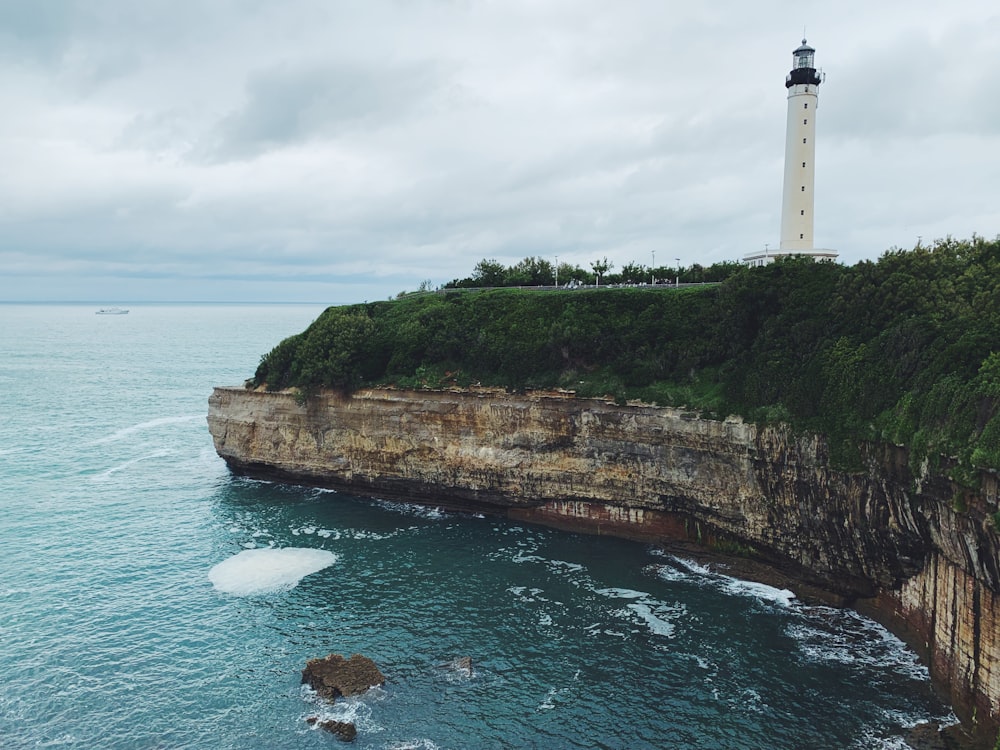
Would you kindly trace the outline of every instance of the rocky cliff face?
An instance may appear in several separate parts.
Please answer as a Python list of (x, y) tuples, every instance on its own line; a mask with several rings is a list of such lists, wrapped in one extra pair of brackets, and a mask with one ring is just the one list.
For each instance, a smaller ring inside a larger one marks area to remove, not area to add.
[(926, 655), (936, 682), (947, 691), (960, 717), (983, 736), (995, 733), (1000, 721), (1000, 543), (990, 515), (997, 507), (998, 477), (986, 474), (979, 494), (964, 493), (939, 475), (912, 475), (903, 448), (870, 448), (864, 473), (847, 473), (830, 469), (823, 439), (797, 436), (780, 427), (759, 428), (736, 419), (713, 421), (676, 409), (614, 403), (550, 392), (513, 395), (491, 390), (444, 392), (369, 390), (346, 395), (324, 392), (300, 406), (291, 394), (218, 387), (211, 397), (208, 420), (217, 451), (235, 471), (373, 494), (483, 509), (512, 517), (572, 529), (649, 540), (693, 540), (722, 551), (734, 551), (761, 559), (884, 620)]

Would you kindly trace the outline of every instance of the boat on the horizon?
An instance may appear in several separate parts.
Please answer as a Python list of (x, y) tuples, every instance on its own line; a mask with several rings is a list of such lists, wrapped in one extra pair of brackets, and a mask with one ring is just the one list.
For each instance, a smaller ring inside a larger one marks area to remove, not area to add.
[(110, 307), (108, 308), (102, 308), (95, 312), (100, 315), (119, 315), (128, 314), (129, 310), (117, 307)]

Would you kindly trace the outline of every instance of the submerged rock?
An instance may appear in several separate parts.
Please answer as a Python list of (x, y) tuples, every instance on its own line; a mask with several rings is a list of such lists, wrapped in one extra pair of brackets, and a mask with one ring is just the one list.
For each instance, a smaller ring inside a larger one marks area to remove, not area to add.
[(936, 722), (924, 722), (911, 728), (905, 736), (905, 743), (914, 750), (985, 750), (989, 745), (978, 742), (967, 734), (960, 725), (955, 724), (943, 726)]
[(342, 740), (350, 742), (356, 738), (357, 734), (357, 729), (353, 723), (333, 720), (322, 720), (315, 716), (306, 718), (307, 723), (318, 727), (336, 736)]
[(302, 674), (302, 683), (307, 684), (321, 696), (332, 702), (338, 697), (347, 697), (361, 694), (373, 687), (385, 684), (385, 678), (371, 659), (359, 654), (354, 654), (348, 660), (338, 654), (331, 654), (326, 657), (309, 660)]

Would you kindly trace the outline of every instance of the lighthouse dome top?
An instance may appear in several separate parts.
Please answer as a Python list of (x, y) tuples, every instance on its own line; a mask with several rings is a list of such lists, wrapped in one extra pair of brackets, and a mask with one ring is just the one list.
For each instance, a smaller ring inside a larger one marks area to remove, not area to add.
[(801, 46), (796, 49), (793, 54), (797, 55), (807, 53), (814, 53), (815, 49), (807, 44), (807, 40), (803, 37)]

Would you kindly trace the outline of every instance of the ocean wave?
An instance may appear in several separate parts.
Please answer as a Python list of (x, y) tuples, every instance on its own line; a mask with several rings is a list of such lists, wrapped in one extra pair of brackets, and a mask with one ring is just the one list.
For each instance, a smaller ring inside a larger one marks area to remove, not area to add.
[(649, 566), (657, 576), (666, 581), (689, 581), (710, 586), (726, 594), (753, 598), (764, 603), (777, 605), (784, 608), (790, 607), (796, 599), (795, 594), (787, 589), (781, 589), (763, 583), (745, 580), (717, 572), (710, 567), (684, 558), (670, 556), (670, 563)]
[(165, 425), (185, 423), (195, 421), (202, 421), (206, 418), (202, 413), (197, 415), (189, 415), (157, 418), (119, 429), (108, 435), (90, 442), (89, 445), (100, 445), (118, 441), (137, 433), (157, 428)]
[(379, 724), (374, 718), (372, 704), (384, 700), (385, 693), (380, 687), (371, 688), (365, 695), (340, 698), (333, 704), (319, 696), (309, 685), (302, 685), (301, 690), (302, 698), (315, 706), (308, 716), (318, 719), (314, 728), (318, 729), (319, 722), (334, 721), (350, 723), (354, 725), (359, 734), (370, 734), (385, 731), (385, 727)]
[(294, 536), (309, 536), (314, 535), (324, 539), (329, 539), (333, 541), (338, 541), (343, 539), (364, 541), (379, 541), (393, 538), (398, 534), (399, 530), (387, 533), (376, 532), (354, 529), (328, 529), (313, 525), (307, 525), (290, 529), (290, 533)]
[(382, 746), (387, 750), (439, 750), (439, 746), (431, 740), (426, 738), (392, 741)]
[(849, 665), (874, 666), (888, 669), (901, 676), (918, 681), (929, 681), (929, 670), (919, 660), (918, 656), (902, 641), (879, 624), (851, 610), (843, 610), (826, 607), (811, 607), (802, 611), (803, 621), (791, 623), (786, 627), (786, 634), (795, 640), (801, 653), (811, 661), (831, 661)]
[(101, 481), (129, 468), (134, 465), (142, 462), (163, 458), (174, 454), (170, 451), (164, 451), (160, 450), (146, 455), (140, 456), (130, 459), (90, 477), (88, 481)]
[(372, 500), (375, 505), (386, 510), (404, 515), (413, 516), (426, 519), (437, 520), (448, 517), (450, 514), (441, 507), (393, 501), (377, 498)]

